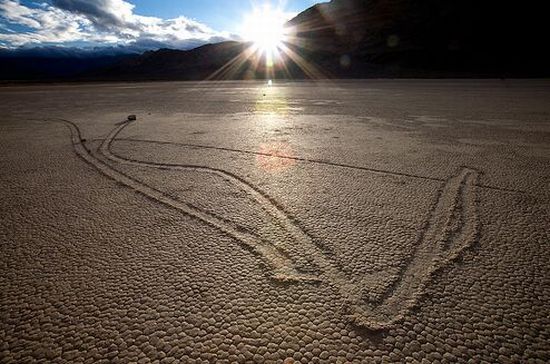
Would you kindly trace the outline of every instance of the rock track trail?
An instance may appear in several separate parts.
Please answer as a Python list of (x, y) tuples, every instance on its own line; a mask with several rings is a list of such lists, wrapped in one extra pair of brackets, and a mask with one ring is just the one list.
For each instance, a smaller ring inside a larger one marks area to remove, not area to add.
[[(117, 138), (117, 140), (131, 142), (143, 143), (161, 145), (169, 145), (187, 148), (211, 150), (230, 152), (283, 159), (331, 167), (350, 169), (355, 170), (384, 175), (393, 175), (399, 177), (424, 179), (425, 180), (445, 182), (447, 179), (417, 174), (404, 173), (400, 172), (354, 165), (323, 160), (280, 154), (282, 153), (271, 153), (265, 152), (231, 148), (208, 145), (153, 140), (134, 138)], [(506, 192), (521, 194), (527, 194), (527, 192), (519, 189), (501, 187), (483, 184), (478, 181), (475, 186), (485, 189)], [(103, 142), (104, 138), (98, 138), (92, 140)]]
[[(476, 241), (479, 233), (476, 190), (480, 173), (468, 167), (461, 168), (457, 174), (442, 182), (442, 187), (430, 212), (430, 217), (421, 230), (418, 241), (403, 266), (396, 281), (386, 291), (378, 301), (372, 302), (364, 298), (364, 291), (372, 277), (347, 277), (331, 259), (277, 202), (266, 193), (241, 177), (224, 170), (198, 165), (170, 164), (139, 160), (116, 155), (111, 148), (118, 135), (130, 122), (118, 123), (101, 144), (98, 150), (103, 157), (115, 163), (131, 166), (207, 173), (224, 179), (245, 193), (258, 204), (269, 218), (291, 236), (293, 244), (298, 244), (303, 254), (311, 258), (320, 271), (317, 276), (297, 270), (290, 255), (276, 243), (238, 227), (224, 218), (198, 208), (187, 202), (175, 198), (124, 173), (97, 157), (85, 146), (78, 127), (74, 122), (58, 119), (71, 130), (73, 149), (78, 156), (108, 177), (160, 203), (194, 217), (216, 228), (240, 242), (262, 260), (270, 270), (273, 279), (288, 282), (312, 283), (323, 282), (333, 287), (340, 293), (349, 319), (359, 326), (374, 330), (390, 328), (404, 318), (420, 297), (436, 272), (448, 265)], [(385, 173), (376, 169), (375, 173)]]
[(476, 242), (479, 230), (479, 223), (475, 190), (478, 174), (474, 169), (464, 168), (456, 175), (446, 181), (430, 214), (430, 218), (423, 228), (418, 242), (407, 263), (402, 270), (398, 280), (386, 293), (381, 302), (374, 306), (366, 306), (358, 304), (354, 307), (353, 318), (356, 323), (371, 328), (384, 328), (402, 319), (404, 314), (414, 306), (434, 273), (458, 258), (461, 252)]

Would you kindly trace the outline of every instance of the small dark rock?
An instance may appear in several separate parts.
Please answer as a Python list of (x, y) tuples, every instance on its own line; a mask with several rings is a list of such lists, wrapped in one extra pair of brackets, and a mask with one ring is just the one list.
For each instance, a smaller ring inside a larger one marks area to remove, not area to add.
[(137, 120), (137, 116), (132, 114), (133, 115), (129, 115), (127, 118), (127, 120), (132, 121), (133, 121)]

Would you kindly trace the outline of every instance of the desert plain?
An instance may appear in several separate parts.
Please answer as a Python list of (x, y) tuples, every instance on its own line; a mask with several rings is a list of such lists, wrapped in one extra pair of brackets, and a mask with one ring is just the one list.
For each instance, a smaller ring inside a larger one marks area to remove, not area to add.
[(0, 363), (368, 363), (395, 362), (426, 363), (546, 363), (550, 361), (550, 81), (541, 80), (366, 80), (305, 82), (181, 82), (0, 86)]

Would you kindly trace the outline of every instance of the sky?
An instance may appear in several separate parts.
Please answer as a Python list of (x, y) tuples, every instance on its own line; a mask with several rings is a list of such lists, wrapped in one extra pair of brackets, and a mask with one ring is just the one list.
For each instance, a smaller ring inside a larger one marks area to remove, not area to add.
[(244, 18), (256, 7), (268, 5), (275, 9), (281, 9), (289, 18), (319, 1), (311, 0), (144, 0), (0, 0), (0, 47), (7, 48), (48, 46), (83, 47), (101, 47), (124, 46), (146, 49), (165, 47), (187, 49), (206, 43), (232, 39), (241, 39), (240, 26)]

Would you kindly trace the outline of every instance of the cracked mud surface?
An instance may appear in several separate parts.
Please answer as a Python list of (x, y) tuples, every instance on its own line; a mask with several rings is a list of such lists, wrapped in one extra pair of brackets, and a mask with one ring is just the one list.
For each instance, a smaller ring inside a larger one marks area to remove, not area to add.
[[(2, 188), (0, 214), (1, 362), (138, 362), (143, 363), (290, 362), (548, 362), (550, 358), (550, 253), (549, 245), (550, 195), (550, 83), (542, 81), (368, 81), (363, 82), (283, 83), (267, 89), (260, 83), (169, 83), (6, 87), (0, 89), (0, 180)], [(137, 122), (121, 123), (129, 113), (138, 115)]]

